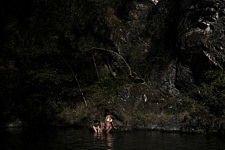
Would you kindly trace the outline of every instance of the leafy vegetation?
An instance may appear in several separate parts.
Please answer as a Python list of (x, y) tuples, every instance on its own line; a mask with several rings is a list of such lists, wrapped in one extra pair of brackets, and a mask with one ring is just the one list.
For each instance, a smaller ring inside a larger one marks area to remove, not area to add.
[(224, 116), (225, 114), (225, 100), (224, 102), (225, 94), (225, 72), (223, 71), (208, 71), (206, 75), (207, 82), (203, 84), (200, 90), (202, 97), (203, 104), (209, 108), (209, 111), (217, 116)]

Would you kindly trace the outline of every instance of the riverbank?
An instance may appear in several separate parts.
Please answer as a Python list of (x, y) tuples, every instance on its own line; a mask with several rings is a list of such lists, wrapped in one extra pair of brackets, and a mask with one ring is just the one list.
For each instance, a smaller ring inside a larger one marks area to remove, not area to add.
[(208, 107), (189, 97), (182, 96), (176, 97), (165, 94), (151, 84), (130, 84), (128, 83), (119, 85), (117, 84), (113, 84), (109, 86), (110, 82), (106, 85), (93, 88), (95, 92), (86, 93), (86, 103), (81, 101), (73, 105), (62, 103), (54, 104), (54, 108), (58, 110), (54, 114), (52, 113), (44, 115), (38, 119), (30, 118), (33, 120), (26, 120), (18, 118), (14, 119), (3, 124), (0, 126), (10, 128), (32, 126), (44, 126), (67, 127), (82, 127), (89, 128), (95, 119), (103, 121), (106, 113), (109, 113), (113, 116), (115, 125), (118, 127), (118, 131), (141, 130), (153, 130), (169, 132), (201, 133), (216, 133), (224, 135), (225, 131), (225, 120), (224, 116), (217, 116), (209, 111)]
[[(119, 118), (114, 117), (114, 124), (116, 125), (116, 129), (113, 129), (112, 132), (118, 132), (137, 131), (135, 130), (142, 131), (158, 131), (163, 132), (182, 133), (193, 134), (191, 133), (206, 134), (214, 134), (218, 135), (223, 136), (225, 135), (225, 130), (221, 126), (220, 130), (216, 125), (213, 129), (211, 125), (205, 126), (200, 122), (202, 120), (198, 120), (198, 122), (196, 122), (190, 118), (186, 118), (188, 114), (189, 115), (186, 111), (185, 113), (182, 113), (173, 115), (163, 114), (164, 113), (158, 114), (149, 114), (144, 117), (147, 120), (142, 120), (144, 116), (140, 116), (133, 120), (126, 121), (126, 122), (119, 120), (117, 119)], [(75, 120), (60, 120), (53, 122), (38, 123), (26, 122), (20, 120), (12, 121), (14, 122), (2, 123), (0, 126), (2, 128), (57, 128), (68, 128), (85, 129), (92, 130), (91, 126), (93, 118), (87, 118), (84, 120), (79, 120), (81, 121)]]

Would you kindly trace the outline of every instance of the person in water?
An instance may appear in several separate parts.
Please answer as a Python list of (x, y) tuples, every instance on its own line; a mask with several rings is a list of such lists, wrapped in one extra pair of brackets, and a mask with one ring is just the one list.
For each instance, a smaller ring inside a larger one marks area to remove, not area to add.
[(111, 115), (107, 114), (105, 119), (106, 133), (109, 133), (113, 127), (114, 129), (115, 127), (113, 123), (113, 120)]
[(102, 122), (101, 122), (97, 120), (95, 120), (93, 126), (92, 127), (95, 132), (95, 133), (100, 134), (101, 134), (104, 127)]
[(95, 133), (100, 133), (101, 131), (100, 122), (97, 120), (95, 120), (93, 125), (92, 128), (94, 129)]

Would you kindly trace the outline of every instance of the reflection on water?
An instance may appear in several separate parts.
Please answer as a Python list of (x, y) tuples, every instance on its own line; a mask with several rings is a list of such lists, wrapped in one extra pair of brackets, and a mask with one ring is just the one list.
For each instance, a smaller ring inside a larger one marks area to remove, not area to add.
[(75, 129), (71, 128), (63, 129), (18, 129), (14, 129), (0, 130), (0, 150), (132, 150), (196, 150), (225, 150), (225, 139), (214, 136), (210, 136), (193, 134), (187, 135), (188, 134), (166, 133), (146, 131), (140, 131), (124, 132), (105, 134), (100, 135), (90, 132), (86, 129)]
[(108, 150), (112, 150), (113, 148), (114, 136), (113, 138), (112, 134), (108, 133), (110, 134), (99, 134), (95, 133), (93, 134), (94, 140), (96, 142), (92, 143), (95, 145), (99, 145), (96, 147), (100, 148), (98, 147), (104, 148)]
[(107, 143), (108, 150), (112, 150), (113, 146), (113, 138), (111, 134), (108, 134), (106, 135)]

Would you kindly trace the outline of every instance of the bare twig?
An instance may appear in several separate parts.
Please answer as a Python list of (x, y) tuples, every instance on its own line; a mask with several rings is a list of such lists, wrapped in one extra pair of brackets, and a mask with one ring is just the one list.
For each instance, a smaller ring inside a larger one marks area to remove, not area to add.
[(124, 57), (118, 53), (114, 51), (103, 48), (91, 47), (93, 48), (89, 49), (89, 51), (92, 50), (97, 51), (95, 50), (105, 52), (110, 54), (110, 55), (114, 56), (119, 60), (120, 60), (124, 63), (126, 67), (130, 78), (131, 78), (135, 81), (141, 83), (145, 83), (144, 79), (140, 78), (135, 72), (133, 72), (130, 66), (126, 61)]
[(98, 72), (96, 63), (94, 55), (92, 55), (94, 65), (96, 72), (96, 74), (99, 81), (99, 73)]
[(124, 58), (123, 56), (118, 53), (114, 51), (102, 48), (99, 48), (93, 47), (89, 50), (96, 50), (106, 52), (112, 55), (117, 57), (119, 59), (123, 61), (126, 66), (127, 70), (128, 70), (128, 74), (131, 75), (132, 75), (132, 71), (131, 68)]
[(81, 94), (86, 107), (87, 107), (87, 104), (86, 99), (82, 91), (78, 80), (75, 74), (74, 77), (78, 85), (79, 90)]

